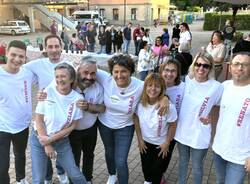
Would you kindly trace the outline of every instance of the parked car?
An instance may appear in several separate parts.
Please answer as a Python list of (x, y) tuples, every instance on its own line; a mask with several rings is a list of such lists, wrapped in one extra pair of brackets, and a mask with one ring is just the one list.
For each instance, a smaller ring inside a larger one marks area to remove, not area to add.
[(24, 21), (20, 20), (15, 20), (11, 21), (8, 21), (0, 25), (0, 33), (3, 34), (10, 34), (14, 35), (19, 34), (23, 34), (30, 33), (31, 30), (29, 25)]

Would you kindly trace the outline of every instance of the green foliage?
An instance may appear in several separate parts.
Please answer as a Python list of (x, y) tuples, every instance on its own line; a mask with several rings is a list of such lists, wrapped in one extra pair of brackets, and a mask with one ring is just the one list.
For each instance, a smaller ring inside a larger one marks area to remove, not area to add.
[[(219, 15), (221, 14), (215, 13), (206, 13), (203, 27), (204, 30), (215, 30), (219, 29), (219, 25), (220, 17), (221, 16), (221, 30), (222, 30), (225, 24), (226, 20), (230, 19), (231, 20), (232, 20), (232, 16), (231, 14), (227, 14)], [(236, 16), (235, 22), (236, 30), (250, 30), (250, 15), (248, 14), (240, 14)]]

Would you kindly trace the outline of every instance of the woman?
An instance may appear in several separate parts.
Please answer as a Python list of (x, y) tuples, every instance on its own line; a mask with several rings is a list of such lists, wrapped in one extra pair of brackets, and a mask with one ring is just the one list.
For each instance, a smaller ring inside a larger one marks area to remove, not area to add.
[[(165, 45), (163, 45), (162, 41), (161, 36), (157, 36), (155, 40), (155, 44), (152, 48), (152, 56), (154, 59), (154, 68), (159, 68), (160, 64), (162, 64), (164, 60), (165, 61), (168, 54), (169, 54), (169, 50), (167, 46)], [(157, 69), (156, 70), (157, 72)]]
[(143, 41), (147, 41), (147, 42), (150, 48), (153, 44), (153, 42), (150, 36), (150, 29), (146, 28), (148, 29), (145, 29), (144, 35), (142, 39)]
[[(181, 105), (184, 93), (185, 85), (181, 80), (181, 66), (178, 60), (172, 59), (171, 59), (167, 62), (163, 63), (160, 67), (159, 73), (163, 78), (167, 89), (166, 90), (165, 94), (169, 97), (170, 101), (174, 104), (177, 111), (177, 115), (179, 115)], [(170, 142), (166, 159), (166, 164), (165, 171), (166, 171), (170, 162), (172, 155), (176, 142), (174, 139)], [(165, 180), (163, 176), (162, 182), (163, 181)]]
[(45, 90), (47, 97), (45, 101), (39, 101), (36, 110), (35, 122), (34, 129), (30, 137), (31, 154), (32, 164), (32, 184), (40, 184), (44, 182), (47, 168), (47, 163), (49, 158), (56, 158), (59, 163), (68, 175), (73, 183), (80, 184), (86, 184), (85, 178), (76, 165), (74, 159), (68, 137), (70, 133), (76, 126), (78, 122), (82, 117), (82, 112), (76, 105), (78, 101), (82, 99), (82, 96), (72, 89), (75, 78), (75, 71), (73, 67), (65, 63), (62, 63), (55, 67), (55, 81), (50, 84)]
[(141, 99), (136, 111), (135, 120), (135, 127), (137, 135), (141, 158), (143, 172), (145, 180), (144, 184), (160, 184), (162, 176), (165, 170), (166, 166), (166, 161), (169, 147), (170, 143), (173, 138), (175, 133), (176, 125), (175, 120), (177, 119), (177, 115), (176, 110), (174, 105), (170, 103), (169, 112), (163, 116), (159, 116), (157, 111), (155, 107), (158, 101), (163, 98), (166, 90), (164, 79), (160, 75), (155, 73), (151, 73), (146, 79), (145, 81)]
[(122, 52), (121, 47), (123, 43), (123, 33), (120, 26), (117, 28), (117, 31), (115, 35), (115, 39), (116, 43), (115, 42), (116, 46), (116, 49), (117, 53), (121, 53)]
[(213, 57), (215, 68), (215, 79), (217, 80), (223, 69), (223, 62), (225, 58), (226, 54), (226, 48), (224, 44), (224, 39), (222, 33), (219, 31), (214, 31), (211, 37), (210, 43), (208, 45), (206, 49), (207, 52)]
[(183, 22), (182, 24), (181, 22), (180, 29), (180, 33), (179, 44), (186, 42), (189, 44), (189, 48), (191, 48), (192, 35), (190, 31), (189, 27), (187, 23)]
[[(135, 70), (135, 65), (133, 61), (130, 56), (126, 55), (118, 55), (111, 58), (108, 62), (111, 75), (106, 72), (98, 70), (97, 75), (97, 79), (104, 89), (104, 104), (106, 108), (105, 112), (99, 115), (99, 121), (100, 119), (99, 128), (100, 134), (104, 145), (106, 162), (108, 168), (109, 176), (107, 184), (113, 184), (117, 181), (116, 172), (117, 173), (119, 184), (128, 184), (128, 167), (127, 162), (128, 154), (133, 136), (134, 130), (133, 116), (136, 107), (140, 99), (143, 87), (143, 82), (131, 76)], [(161, 109), (165, 112), (167, 103), (168, 105), (167, 99), (163, 98), (161, 102), (165, 107)], [(161, 115), (163, 113), (159, 110)]]
[(142, 41), (140, 45), (140, 50), (139, 54), (138, 59), (137, 71), (139, 75), (139, 77), (143, 82), (145, 79), (152, 67), (151, 66), (150, 57), (150, 53), (148, 51), (148, 46), (147, 41)]
[(98, 54), (106, 53), (106, 34), (104, 30), (104, 26), (100, 26), (99, 35), (98, 33), (98, 38), (100, 46), (100, 52), (99, 50)]
[(112, 40), (111, 31), (111, 27), (107, 26), (109, 27), (106, 27), (105, 34), (106, 32), (106, 54), (111, 54), (112, 46)]
[(210, 121), (209, 114), (212, 108), (218, 103), (222, 93), (222, 85), (218, 82), (214, 80), (214, 65), (212, 56), (204, 51), (200, 51), (196, 56), (191, 66), (190, 65), (188, 76), (186, 77), (184, 94), (179, 115), (175, 137), (177, 143), (179, 154), (179, 161), (178, 184), (185, 184), (188, 170), (188, 165), (190, 157), (191, 155), (192, 159), (192, 166), (193, 184), (202, 184), (203, 168), (203, 161), (208, 149), (210, 143), (211, 133), (211, 126)]

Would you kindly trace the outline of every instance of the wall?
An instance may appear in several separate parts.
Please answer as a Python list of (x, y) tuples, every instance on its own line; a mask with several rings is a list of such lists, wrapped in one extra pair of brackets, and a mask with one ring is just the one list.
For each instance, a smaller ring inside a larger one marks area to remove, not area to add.
[(0, 23), (4, 23), (2, 22), (9, 20), (13, 20), (13, 15), (14, 17), (13, 13), (13, 9), (12, 6), (6, 5), (0, 5)]

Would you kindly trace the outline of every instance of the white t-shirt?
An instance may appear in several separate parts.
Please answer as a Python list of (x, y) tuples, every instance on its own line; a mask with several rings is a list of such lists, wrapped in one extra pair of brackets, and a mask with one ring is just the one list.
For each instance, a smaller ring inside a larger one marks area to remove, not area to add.
[(220, 107), (219, 119), (217, 124), (216, 133), (212, 147), (215, 153), (219, 154), (222, 158), (230, 162), (238, 164), (244, 165), (246, 157), (250, 157), (250, 85), (244, 86), (235, 86), (232, 80), (223, 82), (224, 90), (221, 100)]
[(138, 60), (137, 71), (139, 72), (143, 71), (147, 71), (151, 69), (150, 56), (149, 51), (148, 53), (145, 49), (141, 49), (138, 56)]
[[(39, 101), (36, 108), (36, 113), (44, 115), (44, 121), (46, 129), (47, 135), (52, 135), (56, 133), (62, 129), (65, 126), (72, 123), (73, 120), (78, 120), (82, 118), (82, 110), (76, 106), (76, 102), (81, 99), (83, 99), (82, 95), (81, 95), (74, 90), (73, 90), (67, 95), (63, 95), (59, 93), (56, 89), (55, 85), (49, 85), (46, 89), (45, 87), (45, 92), (47, 92), (47, 99), (44, 101)], [(35, 131), (36, 129), (36, 124), (34, 127)]]
[(0, 131), (6, 132), (14, 134), (20, 132), (28, 127), (31, 119), (32, 111), (31, 93), (32, 81), (32, 76), (33, 74), (29, 71), (22, 67), (21, 67), (19, 72), (15, 74), (8, 73), (0, 66)]
[(206, 49), (206, 50), (214, 59), (217, 58), (224, 58), (226, 54), (226, 48), (224, 44), (222, 43), (221, 43), (217, 45), (212, 45), (212, 43), (210, 42)]
[(186, 32), (181, 32), (180, 35), (179, 43), (182, 44), (180, 43), (189, 42), (190, 41), (191, 43), (191, 35), (189, 31), (184, 31)]
[(207, 117), (209, 113), (214, 105), (218, 104), (223, 90), (221, 83), (211, 79), (207, 81), (202, 83), (198, 82), (194, 79), (190, 79), (187, 75), (185, 82), (185, 89), (180, 112), (178, 120), (175, 138), (178, 142), (196, 149), (205, 149), (209, 147), (211, 135), (211, 124), (205, 125), (200, 121), (200, 117)]
[(177, 114), (175, 106), (171, 102), (169, 106), (169, 111), (166, 115), (162, 116), (158, 115), (158, 111), (155, 106), (157, 105), (147, 105), (145, 108), (140, 102), (137, 108), (136, 113), (139, 119), (139, 122), (143, 139), (145, 141), (155, 145), (159, 145), (163, 144), (166, 140), (168, 129), (169, 123), (172, 122), (176, 121), (177, 117)]
[[(103, 89), (101, 85), (97, 82), (96, 82), (89, 87), (83, 90), (84, 95), (84, 99), (88, 102), (94, 104), (102, 104), (103, 102)], [(75, 129), (78, 130), (82, 130), (87, 129), (93, 126), (96, 121), (98, 114), (94, 114), (87, 111), (83, 111), (83, 117), (84, 118), (80, 119), (79, 123), (76, 127)], [(78, 88), (75, 90), (79, 93), (82, 93), (82, 91)]]
[(24, 65), (25, 67), (26, 68), (32, 72), (36, 77), (38, 81), (38, 85), (40, 90), (46, 87), (53, 81), (54, 77), (54, 70), (57, 65), (61, 63), (65, 62), (70, 65), (73, 66), (72, 63), (71, 63), (64, 59), (61, 61), (57, 63), (54, 63), (50, 62), (49, 58), (42, 58), (35, 60), (28, 63)]
[(100, 113), (98, 117), (101, 122), (102, 123), (106, 126), (113, 129), (118, 129), (135, 124), (133, 122), (132, 116), (139, 101), (142, 93), (143, 87), (143, 82), (133, 77), (131, 77), (131, 81), (128, 87), (124, 88), (119, 88), (113, 78), (113, 76), (104, 71), (98, 70), (97, 75), (97, 79), (104, 89), (104, 103), (106, 107), (106, 109), (104, 113)]
[(183, 98), (185, 86), (185, 83), (183, 82), (182, 81), (179, 85), (170, 87), (167, 87), (166, 94), (170, 99), (171, 102), (175, 105), (177, 112), (178, 115), (180, 112), (181, 105)]

